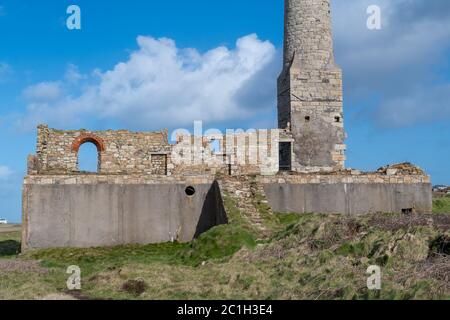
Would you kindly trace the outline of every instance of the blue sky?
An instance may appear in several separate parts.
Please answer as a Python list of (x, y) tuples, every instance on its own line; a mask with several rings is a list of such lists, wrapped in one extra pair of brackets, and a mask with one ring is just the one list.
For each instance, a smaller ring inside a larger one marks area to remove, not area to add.
[[(74, 128), (151, 130), (162, 128), (191, 128), (193, 120), (204, 120), (206, 127), (231, 128), (274, 127), (276, 123), (275, 112), (276, 78), (280, 70), (283, 29), (283, 3), (277, 0), (228, 0), (116, 1), (82, 0), (64, 1), (0, 0), (0, 129), (4, 137), (0, 142), (0, 216), (20, 222), (21, 184), (25, 172), (27, 155), (35, 152), (36, 136), (35, 125), (41, 121), (62, 129)], [(446, 0), (360, 0), (340, 0), (333, 3), (336, 61), (343, 69), (348, 158), (347, 166), (371, 171), (389, 163), (409, 161), (417, 164), (431, 174), (434, 184), (450, 184), (450, 40), (450, 2)], [(366, 26), (366, 8), (373, 3), (380, 5), (382, 12), (382, 30), (369, 31)], [(67, 17), (66, 10), (70, 4), (80, 5), (82, 17), (82, 30), (69, 31), (65, 25)]]

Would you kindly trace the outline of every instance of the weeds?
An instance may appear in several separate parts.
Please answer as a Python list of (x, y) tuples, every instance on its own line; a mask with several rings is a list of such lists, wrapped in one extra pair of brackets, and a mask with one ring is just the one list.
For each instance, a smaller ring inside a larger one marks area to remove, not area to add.
[(440, 213), (445, 213), (450, 214), (450, 195), (449, 195), (433, 199), (433, 213), (442, 214)]
[[(0, 260), (3, 272), (0, 284), (0, 299), (41, 299), (50, 296), (67, 295), (66, 281), (68, 276), (65, 272), (69, 265), (78, 265), (82, 271), (82, 290), (70, 297), (96, 299), (445, 299), (450, 298), (449, 277), (450, 272), (449, 247), (450, 216), (445, 214), (412, 216), (381, 214), (359, 217), (349, 217), (337, 215), (269, 213), (262, 198), (254, 197), (265, 226), (270, 229), (271, 236), (263, 241), (258, 241), (259, 235), (246, 216), (238, 210), (234, 199), (225, 195), (224, 200), (230, 223), (212, 229), (189, 244), (171, 243), (140, 246), (134, 245), (106, 248), (76, 249), (53, 249), (33, 251), (21, 256)], [(369, 291), (366, 286), (366, 268), (374, 263), (382, 267), (382, 291)], [(19, 235), (11, 234), (0, 239), (8, 244), (2, 248), (9, 256), (16, 253)]]

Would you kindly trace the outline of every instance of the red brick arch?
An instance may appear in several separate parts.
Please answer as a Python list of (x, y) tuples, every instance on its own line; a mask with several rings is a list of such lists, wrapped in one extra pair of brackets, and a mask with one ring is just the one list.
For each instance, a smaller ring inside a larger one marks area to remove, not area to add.
[(72, 151), (79, 153), (78, 152), (81, 145), (88, 142), (92, 143), (96, 146), (99, 153), (105, 151), (105, 145), (102, 139), (99, 137), (93, 134), (83, 134), (81, 135), (75, 139), (72, 145)]

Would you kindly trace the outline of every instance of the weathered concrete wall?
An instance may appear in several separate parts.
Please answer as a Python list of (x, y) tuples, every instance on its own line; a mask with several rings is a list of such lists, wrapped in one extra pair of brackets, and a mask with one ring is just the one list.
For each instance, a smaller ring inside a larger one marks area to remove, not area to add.
[(297, 183), (267, 183), (264, 187), (269, 202), (274, 212), (295, 213), (341, 213), (353, 215), (382, 212), (397, 213), (401, 213), (403, 209), (414, 209), (420, 213), (430, 213), (432, 209), (432, 195), (430, 183), (339, 183), (330, 184), (310, 183), (305, 184)]
[[(84, 247), (111, 246), (125, 244), (143, 244), (173, 241), (188, 242), (214, 226), (228, 223), (219, 185), (212, 176), (170, 177), (157, 177), (137, 175), (37, 175), (25, 177), (23, 195), (23, 248)], [(432, 208), (432, 196), (430, 178), (422, 174), (392, 174), (396, 169), (391, 168), (381, 172), (372, 173), (312, 174), (265, 176), (256, 176), (257, 187), (267, 198), (272, 209), (277, 212), (362, 214), (378, 212), (400, 212), (404, 209), (413, 209), (420, 213), (430, 213)], [(242, 176), (247, 178), (228, 185), (230, 189), (225, 191), (251, 195), (247, 176)], [(195, 193), (192, 197), (185, 193), (188, 186), (195, 187)]]
[[(33, 184), (33, 178), (28, 178), (23, 191), (24, 228), (23, 235), (24, 248), (81, 247), (111, 246), (125, 244), (143, 244), (173, 241), (187, 242), (214, 226), (228, 222), (226, 216), (218, 186), (215, 182), (195, 184), (184, 182), (137, 184), (92, 183), (88, 184), (65, 184), (62, 180), (57, 183), (44, 184), (41, 179)], [(185, 193), (186, 186), (193, 186), (197, 192), (191, 197)]]

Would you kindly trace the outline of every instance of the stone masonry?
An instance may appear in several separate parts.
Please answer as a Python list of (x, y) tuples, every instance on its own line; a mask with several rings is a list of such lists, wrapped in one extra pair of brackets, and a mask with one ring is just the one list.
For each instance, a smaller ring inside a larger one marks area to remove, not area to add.
[[(40, 125), (38, 129), (37, 150), (36, 155), (30, 155), (28, 159), (28, 174), (33, 175), (84, 174), (79, 171), (78, 160), (78, 153), (81, 146), (86, 143), (92, 143), (97, 147), (98, 155), (98, 174), (107, 175), (135, 175), (152, 176), (156, 175), (163, 176), (194, 174), (276, 174), (279, 168), (279, 162), (278, 143), (280, 139), (280, 130), (254, 130), (210, 137), (179, 136), (175, 144), (170, 144), (168, 140), (168, 130), (152, 132), (133, 132), (126, 130), (89, 131), (85, 130), (77, 130), (67, 131), (52, 129), (45, 125)], [(172, 157), (181, 153), (189, 153), (180, 161), (175, 161)], [(219, 142), (220, 150), (213, 151), (211, 144), (215, 141)]]
[(285, 145), (286, 148), (292, 148), (293, 155), (292, 164), (292, 169), (296, 171), (332, 171), (344, 168), (346, 146), (344, 142), (345, 136), (344, 127), (342, 81), (341, 71), (334, 61), (331, 20), (330, 0), (285, 0), (285, 26), (284, 59), (283, 70), (278, 80), (278, 114), (279, 128), (291, 131), (294, 142), (291, 146)]
[(68, 174), (78, 172), (78, 152), (81, 145), (85, 143), (92, 143), (97, 147), (99, 158), (98, 173), (107, 174), (141, 173), (146, 174), (158, 174), (167, 171), (166, 163), (170, 161), (171, 148), (167, 142), (168, 131), (156, 132), (132, 132), (124, 130), (118, 131), (88, 131), (84, 130), (72, 131), (64, 131), (51, 129), (41, 124), (38, 129), (37, 155), (29, 158), (29, 173)]

